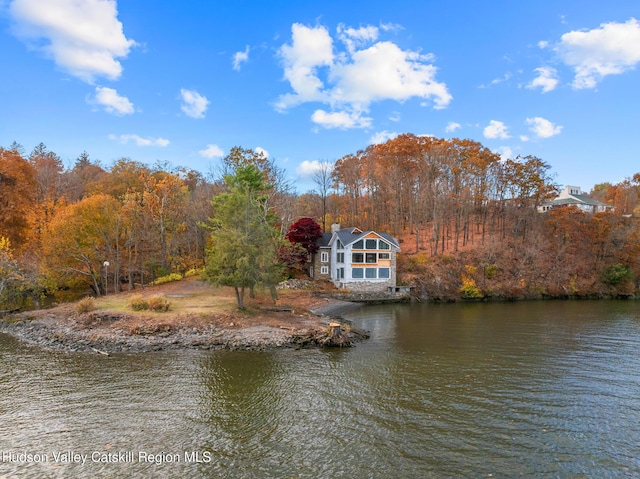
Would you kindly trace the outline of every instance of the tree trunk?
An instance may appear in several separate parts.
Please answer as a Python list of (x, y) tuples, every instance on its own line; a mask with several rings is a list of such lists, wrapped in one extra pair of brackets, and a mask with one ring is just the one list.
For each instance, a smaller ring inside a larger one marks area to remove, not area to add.
[(234, 287), (238, 306), (239, 309), (244, 309), (244, 300), (245, 290), (244, 286), (240, 287), (236, 286)]
[(275, 286), (276, 285), (269, 285), (270, 294), (273, 302), (275, 303), (273, 304), (277, 304), (278, 298), (278, 292)]

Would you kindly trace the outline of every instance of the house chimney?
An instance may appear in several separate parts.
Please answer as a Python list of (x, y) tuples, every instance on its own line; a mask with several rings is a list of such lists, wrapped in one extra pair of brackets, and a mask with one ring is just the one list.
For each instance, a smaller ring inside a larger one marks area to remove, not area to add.
[(331, 233), (334, 233), (340, 230), (341, 228), (341, 227), (340, 223), (333, 223), (331, 226)]

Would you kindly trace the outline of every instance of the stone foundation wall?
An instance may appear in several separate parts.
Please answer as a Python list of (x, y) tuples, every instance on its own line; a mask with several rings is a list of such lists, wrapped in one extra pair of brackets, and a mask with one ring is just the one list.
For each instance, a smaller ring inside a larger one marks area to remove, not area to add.
[(354, 282), (340, 282), (336, 284), (338, 288), (356, 292), (387, 292), (389, 287), (395, 287), (395, 278), (393, 281), (375, 282), (370, 281)]

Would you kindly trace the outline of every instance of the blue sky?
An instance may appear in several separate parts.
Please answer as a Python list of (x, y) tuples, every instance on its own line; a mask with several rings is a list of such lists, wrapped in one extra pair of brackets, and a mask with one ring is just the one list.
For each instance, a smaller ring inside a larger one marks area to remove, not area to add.
[(588, 191), (599, 182), (617, 182), (640, 171), (640, 4), (635, 0), (446, 1), (263, 1), (207, 2), (83, 0), (0, 0), (0, 50), (4, 69), (0, 81), (0, 146), (8, 147), (15, 140), (28, 152), (41, 141), (70, 165), (84, 151), (107, 167), (122, 156), (149, 164), (160, 161), (209, 173), (233, 146), (261, 149), (287, 172), (301, 194), (314, 186), (310, 178), (313, 168), (402, 133), (475, 139), (505, 157), (534, 155), (549, 163), (559, 185), (577, 185)]

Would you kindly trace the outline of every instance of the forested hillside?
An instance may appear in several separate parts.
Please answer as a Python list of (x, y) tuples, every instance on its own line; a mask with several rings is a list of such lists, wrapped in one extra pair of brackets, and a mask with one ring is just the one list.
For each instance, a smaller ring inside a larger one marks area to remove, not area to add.
[(614, 213), (587, 215), (573, 208), (561, 208), (542, 214), (536, 208), (558, 192), (549, 165), (539, 158), (527, 156), (505, 161), (477, 142), (455, 139), (448, 140), (407, 134), (340, 158), (332, 165), (325, 164), (315, 175), (316, 191), (298, 194), (282, 170), (260, 153), (235, 147), (223, 161), (221, 171), (214, 178), (184, 167), (150, 166), (124, 157), (108, 167), (92, 160), (85, 151), (67, 168), (60, 157), (40, 144), (27, 155), (19, 144), (0, 149), (0, 309), (37, 301), (46, 293), (68, 289), (90, 289), (94, 295), (136, 287), (171, 273), (185, 274), (206, 264), (210, 228), (202, 227), (217, 215), (212, 200), (229, 189), (223, 178), (238, 165), (251, 164), (263, 173), (269, 187), (262, 203), (282, 240), (293, 222), (308, 215), (327, 229), (332, 222), (389, 232), (400, 239), (403, 250), (399, 262), (399, 279), (431, 298), (508, 298), (557, 296), (622, 295), (634, 293), (640, 276), (639, 173), (618, 184), (603, 183), (595, 187), (591, 197), (615, 205)]

